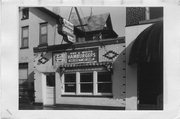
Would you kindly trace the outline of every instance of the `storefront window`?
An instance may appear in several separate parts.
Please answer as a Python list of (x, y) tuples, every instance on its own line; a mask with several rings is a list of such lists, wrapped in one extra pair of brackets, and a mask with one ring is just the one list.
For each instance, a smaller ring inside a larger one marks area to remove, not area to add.
[(81, 73), (80, 78), (80, 92), (85, 93), (93, 93), (93, 73)]
[(111, 77), (111, 73), (107, 72), (98, 72), (98, 83), (97, 81), (98, 85), (98, 93), (112, 93), (112, 84)]
[(64, 94), (67, 95), (71, 94), (74, 95), (97, 95), (101, 96), (106, 95), (112, 95), (112, 86), (111, 73), (106, 71), (102, 72), (103, 71), (95, 71), (91, 72), (79, 72), (65, 73), (64, 76), (64, 81), (63, 79), (64, 85)]
[(65, 85), (65, 92), (74, 92), (75, 94), (76, 90), (76, 74), (65, 74), (65, 81), (64, 79)]

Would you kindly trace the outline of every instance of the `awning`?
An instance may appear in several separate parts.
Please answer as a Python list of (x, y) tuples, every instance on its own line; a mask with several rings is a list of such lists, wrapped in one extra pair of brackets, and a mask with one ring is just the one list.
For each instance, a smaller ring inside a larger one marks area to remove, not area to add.
[(135, 63), (146, 62), (162, 62), (163, 60), (163, 21), (160, 21), (156, 23), (147, 28), (142, 32), (138, 36), (135, 40), (133, 44), (130, 52), (129, 63), (130, 65)]
[(96, 66), (94, 67), (99, 66), (106, 66), (107, 67), (112, 66), (112, 62), (93, 62), (91, 63), (80, 63), (76, 64), (70, 63), (66, 63), (59, 66), (61, 68), (65, 68), (78, 67), (89, 67), (92, 66), (90, 67)]

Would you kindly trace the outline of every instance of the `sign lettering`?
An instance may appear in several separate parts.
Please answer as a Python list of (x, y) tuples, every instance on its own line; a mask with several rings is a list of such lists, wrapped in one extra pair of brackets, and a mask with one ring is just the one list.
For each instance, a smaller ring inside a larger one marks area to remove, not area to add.
[(82, 62), (80, 63), (85, 62), (97, 62), (98, 60), (98, 49), (96, 48), (92, 48), (90, 49), (86, 49), (82, 50), (72, 51), (67, 52), (67, 62), (70, 63), (77, 63)]

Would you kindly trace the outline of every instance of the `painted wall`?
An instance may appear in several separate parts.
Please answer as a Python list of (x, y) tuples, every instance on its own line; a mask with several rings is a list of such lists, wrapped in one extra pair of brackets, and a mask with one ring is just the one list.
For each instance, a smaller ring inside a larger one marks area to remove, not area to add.
[(137, 106), (138, 102), (137, 97), (137, 68), (136, 64), (132, 65), (128, 65), (130, 51), (132, 46), (133, 42), (136, 38), (143, 30), (149, 26), (151, 25), (149, 24), (145, 24), (147, 25), (139, 25), (126, 27), (125, 33), (126, 41), (126, 110), (137, 110)]
[[(126, 94), (125, 89), (125, 67), (125, 44), (123, 43), (121, 44), (107, 45), (104, 47), (99, 47), (99, 62), (106, 61), (113, 61), (113, 73), (112, 78), (113, 84), (112, 82), (113, 92), (113, 98), (91, 97), (62, 97), (61, 94), (62, 94), (61, 90), (63, 89), (62, 80), (62, 74), (56, 72), (56, 104), (72, 104), (89, 105), (110, 106), (121, 107), (125, 107), (125, 98)], [(110, 60), (108, 59), (103, 56), (106, 52), (111, 51), (109, 50), (114, 51), (119, 55), (112, 60)], [(57, 65), (59, 64), (58, 62)]]
[(20, 8), (19, 13), (19, 49), (21, 46), (21, 28), (24, 26), (29, 26), (29, 48), (25, 49), (20, 49), (19, 52), (19, 63), (22, 63), (27, 62), (28, 64), (28, 82), (33, 82), (34, 80), (34, 58), (33, 47), (37, 47), (39, 44), (39, 24), (44, 22), (48, 22), (48, 44), (51, 45), (57, 44), (61, 43), (62, 37), (57, 32), (56, 22), (55, 19), (42, 12), (35, 8), (29, 8), (29, 19), (23, 20), (21, 20), (22, 16), (22, 11)]

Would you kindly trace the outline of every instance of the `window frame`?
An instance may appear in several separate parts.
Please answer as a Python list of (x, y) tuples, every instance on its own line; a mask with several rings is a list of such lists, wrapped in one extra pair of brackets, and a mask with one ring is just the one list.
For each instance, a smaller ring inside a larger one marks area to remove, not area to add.
[[(81, 74), (85, 73), (83, 74), (88, 73), (92, 73), (92, 77), (94, 75), (93, 71), (81, 72), (83, 71), (79, 72), (80, 73), (79, 84), (80, 85), (79, 88), (80, 89), (79, 92), (80, 95), (93, 95), (94, 89), (93, 90), (94, 86), (93, 87), (92, 89), (92, 93), (90, 92), (81, 92), (81, 84), (87, 84), (91, 83), (91, 82), (88, 82), (84, 83), (86, 82), (81, 82)], [(92, 86), (93, 85), (94, 85), (94, 79), (93, 81), (94, 77), (92, 80)]]
[[(48, 22), (42, 22), (44, 23), (40, 23), (39, 26), (39, 46), (47, 46), (48, 44)], [(42, 32), (41, 28), (45, 26), (46, 28), (46, 34), (42, 34), (42, 33), (41, 30)], [(42, 37), (45, 36), (46, 36), (46, 42), (42, 42)]]
[[(75, 92), (65, 92), (65, 83), (66, 85), (65, 80), (65, 75), (68, 74), (75, 74), (76, 77), (76, 72), (71, 72), (73, 73), (65, 73), (62, 75), (62, 79), (63, 91), (62, 93), (64, 94), (71, 95), (75, 95), (77, 91), (76, 90), (78, 89), (75, 90)], [(76, 78), (75, 81), (75, 87), (78, 88), (77, 87)]]
[[(22, 11), (22, 16), (21, 20), (24, 20), (29, 19), (29, 8), (23, 8)], [(25, 15), (26, 17), (24, 17), (24, 13), (25, 13), (27, 14)], [(28, 13), (26, 13), (26, 12), (27, 12)], [(26, 15), (27, 15), (28, 16), (26, 16)]]
[[(99, 70), (94, 70), (96, 71), (86, 71), (88, 72), (80, 71), (66, 72), (62, 74), (61, 78), (62, 80), (61, 79), (62, 83), (61, 81), (62, 85), (62, 96), (72, 96), (70, 95), (75, 96), (94, 96), (92, 97), (99, 96), (112, 96), (112, 91), (111, 89), (111, 93), (102, 93), (98, 92), (98, 72), (107, 72), (109, 71), (101, 70), (103, 71)], [(81, 85), (80, 78), (80, 74), (83, 73), (92, 73), (93, 77), (93, 83), (92, 81), (93, 88), (92, 93), (88, 92), (81, 92), (80, 85)], [(67, 92), (65, 92), (65, 74), (75, 74), (76, 76), (75, 83), (76, 81), (76, 88), (75, 93)], [(111, 75), (111, 88), (113, 83), (112, 80), (112, 73), (110, 73)], [(78, 78), (79, 76), (79, 80)]]
[[(25, 49), (29, 48), (29, 26), (24, 26), (22, 27), (21, 28), (21, 45), (20, 49)], [(28, 34), (27, 37), (24, 37), (23, 34), (24, 28), (25, 30), (26, 28), (28, 33), (26, 34)], [(24, 40), (26, 40), (27, 38), (27, 46), (24, 46)]]
[(111, 82), (104, 82), (106, 83), (111, 83), (111, 88), (112, 88), (112, 73), (111, 73), (107, 71), (97, 71), (97, 94), (100, 95), (112, 95), (112, 90), (111, 91), (111, 93), (106, 93), (98, 92), (98, 84), (102, 83), (100, 84), (104, 83), (102, 82), (98, 82), (98, 73), (100, 72), (103, 73), (101, 72), (106, 72), (110, 73), (111, 77), (110, 81), (111, 79)]

